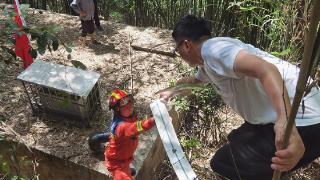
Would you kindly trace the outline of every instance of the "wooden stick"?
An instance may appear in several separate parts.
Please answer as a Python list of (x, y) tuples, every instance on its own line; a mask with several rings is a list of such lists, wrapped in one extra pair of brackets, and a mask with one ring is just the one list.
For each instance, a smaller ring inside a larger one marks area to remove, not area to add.
[(171, 52), (162, 51), (149, 48), (146, 48), (134, 45), (131, 45), (131, 46), (134, 50), (143, 51), (147, 52), (154, 53), (167, 56), (174, 57), (175, 57), (175, 54)]
[[(297, 84), (296, 91), (293, 101), (292, 106), (290, 113), (283, 140), (282, 148), (280, 149), (284, 149), (288, 146), (289, 138), (291, 134), (292, 130), (295, 125), (295, 118), (305, 89), (306, 83), (310, 73), (310, 71), (308, 75), (308, 70), (311, 65), (312, 67), (311, 58), (315, 40), (316, 38), (316, 34), (317, 28), (319, 23), (320, 13), (316, 12), (320, 9), (320, 0), (315, 0), (317, 1), (313, 1), (314, 5), (311, 14), (311, 19), (308, 31), (306, 32), (305, 47), (304, 46), (303, 61), (301, 67)], [(273, 180), (279, 180), (281, 176), (281, 172), (279, 171), (274, 171), (273, 178)]]

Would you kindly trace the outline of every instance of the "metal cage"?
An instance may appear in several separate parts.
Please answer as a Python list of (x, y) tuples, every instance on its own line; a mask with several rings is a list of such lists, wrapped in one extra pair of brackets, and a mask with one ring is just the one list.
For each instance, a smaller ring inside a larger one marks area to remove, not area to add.
[(81, 119), (84, 125), (89, 125), (89, 120), (96, 117), (101, 109), (101, 105), (99, 91), (99, 85), (98, 80), (100, 76), (98, 73), (90, 71), (86, 71), (75, 68), (37, 60), (18, 76), (17, 79), (21, 81), (24, 87), (30, 102), (33, 113), (38, 114), (44, 112), (51, 112), (65, 116)]

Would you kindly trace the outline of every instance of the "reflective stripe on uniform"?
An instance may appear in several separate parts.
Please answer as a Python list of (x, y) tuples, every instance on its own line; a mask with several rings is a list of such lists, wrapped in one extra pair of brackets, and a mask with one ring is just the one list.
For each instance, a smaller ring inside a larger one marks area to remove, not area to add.
[(110, 95), (116, 98), (118, 100), (121, 98), (119, 94), (114, 92)]
[(142, 121), (137, 121), (137, 131), (139, 132), (143, 131), (142, 125)]

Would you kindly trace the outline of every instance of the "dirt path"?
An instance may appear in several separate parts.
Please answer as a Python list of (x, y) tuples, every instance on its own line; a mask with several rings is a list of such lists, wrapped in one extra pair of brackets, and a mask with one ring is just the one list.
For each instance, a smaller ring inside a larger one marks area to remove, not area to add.
[[(98, 72), (101, 76), (100, 81), (100, 93), (103, 111), (100, 120), (90, 122), (91, 128), (85, 129), (74, 126), (75, 122), (66, 119), (54, 117), (45, 114), (40, 117), (32, 116), (31, 109), (26, 95), (20, 82), (15, 79), (19, 73), (23, 71), (22, 66), (7, 65), (0, 61), (0, 74), (1, 78), (0, 91), (0, 117), (6, 119), (7, 124), (15, 130), (25, 141), (28, 145), (62, 158), (90, 167), (104, 171), (104, 169), (99, 161), (91, 156), (87, 143), (87, 137), (91, 132), (104, 130), (109, 127), (111, 114), (107, 106), (107, 99), (111, 90), (117, 87), (130, 86), (129, 38), (133, 44), (165, 51), (171, 51), (174, 45), (170, 37), (170, 31), (153, 28), (139, 28), (110, 22), (102, 21), (104, 32), (98, 32), (98, 41), (102, 44), (83, 47), (79, 45), (78, 41), (80, 24), (78, 17), (65, 15), (35, 10), (31, 10), (26, 23), (33, 25), (42, 25), (54, 23), (59, 24), (62, 28), (58, 35), (66, 44), (70, 44), (73, 50), (71, 59), (80, 61), (88, 67), (88, 69)], [(133, 63), (133, 82), (134, 80), (133, 92), (136, 102), (137, 111), (140, 116), (151, 113), (149, 106), (150, 102), (155, 99), (154, 93), (158, 90), (167, 86), (167, 82), (171, 79), (175, 79), (179, 72), (175, 70), (177, 63), (175, 59), (165, 56), (132, 50), (131, 56)], [(70, 62), (67, 58), (67, 52), (62, 48), (57, 51), (36, 57), (42, 60), (71, 66)], [(155, 137), (154, 131), (142, 136), (142, 140), (150, 136)]]

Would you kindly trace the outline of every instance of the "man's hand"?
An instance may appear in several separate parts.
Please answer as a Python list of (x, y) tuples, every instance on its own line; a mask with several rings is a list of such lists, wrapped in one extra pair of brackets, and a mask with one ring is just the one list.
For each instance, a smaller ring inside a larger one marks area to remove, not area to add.
[(304, 153), (305, 149), (303, 142), (296, 128), (297, 127), (294, 127), (290, 136), (289, 141), (287, 148), (281, 150), (282, 145), (283, 141), (283, 137), (285, 130), (285, 124), (277, 121), (274, 127), (275, 135), (275, 145), (277, 150), (274, 157), (272, 159), (271, 169), (282, 171), (287, 171), (293, 168), (299, 161), (302, 157)]
[(153, 117), (149, 117), (148, 120), (152, 121), (154, 127), (155, 123), (155, 119)]
[(160, 101), (161, 101), (165, 103), (174, 95), (174, 92), (170, 91), (167, 91), (160, 93)]

